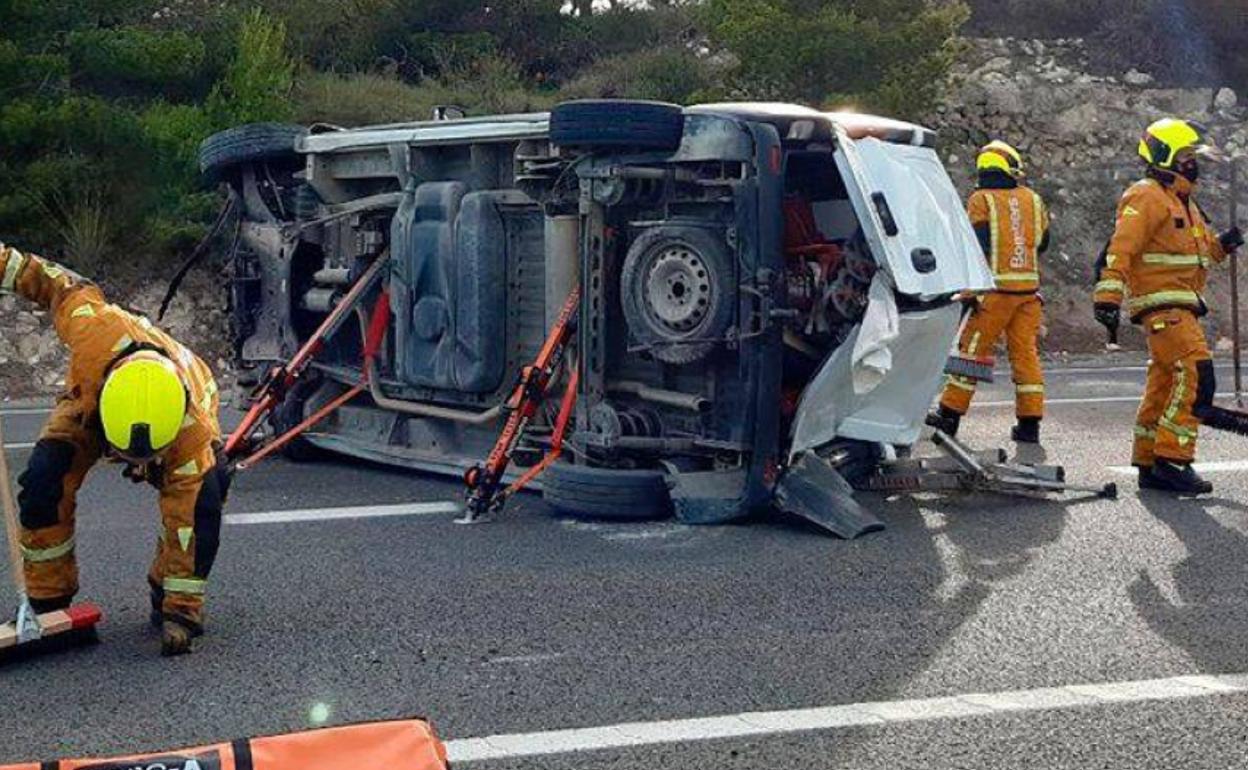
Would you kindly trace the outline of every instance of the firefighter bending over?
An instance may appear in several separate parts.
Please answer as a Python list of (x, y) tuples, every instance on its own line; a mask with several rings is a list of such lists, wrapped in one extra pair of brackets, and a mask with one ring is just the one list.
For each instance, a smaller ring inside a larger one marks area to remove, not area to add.
[(1118, 206), (1116, 228), (1094, 291), (1095, 318), (1109, 329), (1116, 329), (1125, 297), (1131, 322), (1141, 325), (1148, 341), (1150, 360), (1145, 393), (1136, 418), (1133, 463), (1138, 469), (1140, 487), (1188, 494), (1212, 492), (1212, 485), (1197, 475), (1191, 465), (1195, 457), (1199, 422), (1218, 427), (1224, 417), (1233, 422), (1234, 414), (1212, 406), (1216, 388), (1213, 363), (1199, 319), (1208, 312), (1203, 295), (1209, 263), (1220, 262), (1244, 242), (1237, 227), (1218, 237), (1193, 196), (1200, 174), (1200, 158), (1214, 155), (1202, 126), (1191, 121), (1164, 119), (1149, 126), (1137, 150), (1148, 166), (1144, 178), (1127, 189)]
[[(1011, 436), (1017, 442), (1039, 444), (1040, 423), (1044, 413), (1044, 379), (1037, 345), (1043, 320), (1043, 304), (1039, 291), (1039, 257), (1049, 246), (1049, 213), (1040, 195), (1021, 183), (1024, 173), (1021, 154), (1005, 142), (995, 141), (982, 148), (977, 160), (978, 184), (968, 201), (968, 212), (994, 276), (996, 289), (972, 300), (973, 308), (958, 345), (959, 357), (991, 366), (998, 339), (1004, 332), (1015, 388), (1016, 423)], [(937, 423), (949, 434), (956, 434), (962, 416), (968, 411), (976, 389), (975, 379), (951, 374), (941, 399)]]
[(193, 637), (202, 633), (204, 588), (218, 549), (222, 510), (229, 479), (215, 452), (220, 443), (217, 386), (206, 363), (148, 321), (107, 303), (99, 288), (53, 262), (0, 244), (0, 291), (16, 293), (50, 312), (56, 331), (71, 355), (65, 386), (20, 478), (21, 549), (28, 592), (35, 610), (41, 613), (67, 607), (79, 587), (74, 535), (77, 494), (89, 470), (101, 457), (125, 464), (128, 478), (148, 481), (159, 489), (162, 524), (154, 561), (149, 572), (153, 623), (161, 627), (163, 655), (190, 653)]

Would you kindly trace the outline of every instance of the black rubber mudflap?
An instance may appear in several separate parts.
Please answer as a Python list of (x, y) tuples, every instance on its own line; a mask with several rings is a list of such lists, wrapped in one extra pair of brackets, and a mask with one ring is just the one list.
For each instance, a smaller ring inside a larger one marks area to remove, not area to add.
[(784, 512), (799, 516), (817, 525), (838, 537), (850, 540), (885, 529), (885, 525), (861, 506), (853, 497), (854, 491), (850, 484), (825, 461), (813, 453), (807, 453), (802, 455), (786, 472), (777, 485), (775, 493), (775, 505)]

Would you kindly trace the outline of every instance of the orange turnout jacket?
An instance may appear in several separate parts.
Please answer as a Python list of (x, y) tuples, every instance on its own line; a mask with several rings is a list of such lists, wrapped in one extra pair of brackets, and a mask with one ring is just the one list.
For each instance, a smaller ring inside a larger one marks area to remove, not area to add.
[(1177, 174), (1174, 184), (1169, 187), (1152, 178), (1141, 180), (1128, 189), (1119, 203), (1115, 231), (1095, 290), (1094, 303), (1120, 305), (1126, 299), (1131, 320), (1137, 324), (1150, 312), (1171, 308), (1182, 308), (1203, 314), (1207, 268), (1213, 262), (1221, 262), (1226, 256), (1204, 213), (1191, 197), (1192, 184)]
[(1049, 225), (1049, 213), (1040, 195), (1025, 186), (1019, 185), (1010, 189), (980, 188), (975, 190), (967, 201), (968, 214), (973, 226), (989, 228), (990, 242), (986, 255), (989, 259), (998, 290), (1010, 293), (1024, 293), (1037, 291), (1040, 280), (1039, 252)]

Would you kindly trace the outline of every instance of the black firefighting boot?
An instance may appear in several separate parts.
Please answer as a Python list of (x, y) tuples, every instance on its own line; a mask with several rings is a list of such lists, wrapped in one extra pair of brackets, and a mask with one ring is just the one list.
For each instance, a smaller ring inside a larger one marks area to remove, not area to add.
[(1164, 491), (1185, 495), (1198, 495), (1212, 493), (1213, 485), (1199, 476), (1189, 463), (1178, 463), (1158, 458), (1151, 469), (1140, 468), (1140, 488)]
[(194, 634), (191, 628), (175, 619), (165, 619), (162, 624), (162, 636), (161, 655), (167, 657), (192, 653), (192, 641)]
[(955, 438), (960, 426), (961, 414), (941, 404), (938, 411), (929, 414), (926, 419), (927, 425), (943, 432), (951, 437)]
[(1036, 417), (1019, 417), (1017, 425), (1012, 428), (1011, 435), (1013, 441), (1020, 443), (1038, 444), (1040, 441), (1040, 425), (1041, 419)]

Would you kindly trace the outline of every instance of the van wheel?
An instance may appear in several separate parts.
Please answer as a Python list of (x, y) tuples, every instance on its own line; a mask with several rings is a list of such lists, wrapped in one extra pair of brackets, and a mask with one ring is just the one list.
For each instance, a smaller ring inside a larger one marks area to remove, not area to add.
[(672, 364), (689, 364), (706, 357), (728, 330), (733, 318), (736, 301), (734, 259), (726, 243), (709, 229), (695, 226), (659, 226), (642, 233), (630, 247), (621, 272), (621, 302), (629, 330), (637, 341), (648, 348), (655, 359)]
[[(285, 399), (273, 411), (269, 421), (277, 437), (292, 429), (305, 419), (308, 401), (316, 392), (322, 383), (313, 377), (296, 383), (286, 395)], [(300, 435), (279, 450), (281, 455), (292, 462), (300, 463), (313, 461), (325, 457), (325, 452)]]
[(299, 157), (294, 144), (308, 132), (303, 126), (274, 123), (245, 124), (210, 136), (201, 143), (198, 156), (201, 173), (210, 180), (217, 181), (223, 179), (231, 170), (240, 165), (256, 162), (287, 161), (297, 164)]
[(675, 150), (680, 146), (683, 130), (683, 110), (679, 106), (661, 102), (629, 100), (580, 100), (558, 104), (551, 113), (550, 124), (551, 141), (557, 146), (588, 148), (600, 147)]
[(616, 470), (559, 462), (550, 466), (541, 478), (544, 499), (555, 511), (568, 517), (604, 520), (648, 520), (668, 518), (674, 514), (665, 475), (662, 471), (644, 470)]

